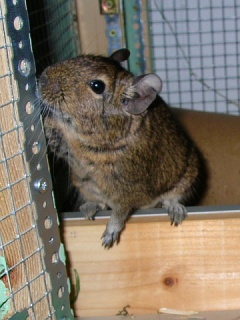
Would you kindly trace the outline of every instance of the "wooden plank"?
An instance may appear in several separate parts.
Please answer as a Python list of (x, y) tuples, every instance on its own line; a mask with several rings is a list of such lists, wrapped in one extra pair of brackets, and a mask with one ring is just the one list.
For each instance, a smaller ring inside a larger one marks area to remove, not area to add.
[(139, 223), (139, 218), (130, 220), (122, 234), (120, 243), (109, 250), (102, 249), (100, 238), (106, 221), (102, 219), (86, 224), (77, 219), (69, 225), (65, 222), (63, 234), (71, 268), (78, 271), (81, 283), (81, 291), (75, 306), (76, 316), (91, 317), (114, 315), (126, 305), (130, 305), (132, 314), (155, 314), (160, 307), (182, 310), (206, 311), (211, 310), (229, 310), (238, 309), (240, 305), (240, 257), (239, 253), (240, 245), (240, 219), (207, 219), (203, 220), (189, 219), (177, 228), (170, 226), (169, 221), (152, 221), (151, 217), (143, 217), (144, 223)]
[(125, 319), (144, 320), (235, 320), (239, 319), (240, 311), (238, 310), (234, 310), (232, 311), (223, 311), (201, 312), (197, 314), (192, 316), (172, 315), (157, 314), (153, 315), (154, 314), (148, 315), (134, 315), (127, 317), (112, 316), (110, 317), (93, 317), (89, 318), (81, 317), (81, 320), (121, 320)]
[(157, 314), (153, 315), (154, 314), (148, 315), (134, 315), (127, 317), (112, 316), (110, 317), (90, 317), (84, 318), (86, 317), (81, 318), (81, 320), (121, 320), (125, 319), (144, 320), (235, 320), (239, 319), (240, 311), (238, 310), (235, 310), (231, 311), (223, 311), (201, 312), (196, 315), (192, 316), (172, 315)]

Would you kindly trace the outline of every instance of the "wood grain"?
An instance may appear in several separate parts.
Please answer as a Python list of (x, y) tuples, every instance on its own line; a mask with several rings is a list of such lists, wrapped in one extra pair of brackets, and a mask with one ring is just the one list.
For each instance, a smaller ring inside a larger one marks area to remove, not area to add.
[(158, 314), (152, 315), (154, 314), (148, 315), (134, 315), (126, 318), (117, 316), (105, 317), (92, 317), (82, 318), (81, 316), (81, 320), (121, 320), (125, 319), (144, 320), (237, 320), (239, 319), (240, 311), (236, 310), (232, 311), (221, 311), (201, 312), (194, 316), (171, 315)]
[(122, 234), (120, 243), (109, 250), (102, 249), (100, 238), (106, 221), (101, 219), (91, 224), (87, 224), (77, 220), (71, 223), (65, 222), (64, 235), (71, 271), (74, 267), (79, 273), (81, 284), (81, 293), (75, 305), (76, 316), (101, 316), (114, 315), (126, 305), (130, 305), (133, 314), (154, 314), (160, 307), (183, 310), (205, 311), (210, 310), (227, 310), (238, 309), (240, 305), (240, 257), (239, 253), (240, 245), (240, 219), (195, 220), (189, 219), (178, 227), (172, 227), (168, 221), (152, 221), (151, 217), (143, 217), (144, 223), (140, 223), (139, 218), (130, 220)]

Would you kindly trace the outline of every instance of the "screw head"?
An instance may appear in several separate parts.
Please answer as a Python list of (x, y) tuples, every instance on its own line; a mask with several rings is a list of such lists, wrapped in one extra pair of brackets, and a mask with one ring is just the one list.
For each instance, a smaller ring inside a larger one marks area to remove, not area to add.
[(48, 188), (48, 184), (46, 180), (43, 178), (38, 179), (40, 180), (35, 181), (34, 185), (35, 189), (41, 193), (45, 193), (46, 192)]
[(116, 0), (100, 0), (100, 6), (101, 14), (106, 14), (108, 15), (113, 14), (117, 14), (118, 12), (118, 1)]

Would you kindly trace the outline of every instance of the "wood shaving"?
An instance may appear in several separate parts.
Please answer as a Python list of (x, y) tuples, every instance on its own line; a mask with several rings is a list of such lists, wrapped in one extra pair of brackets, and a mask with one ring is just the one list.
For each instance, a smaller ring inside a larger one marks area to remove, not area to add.
[(198, 314), (198, 312), (194, 311), (185, 311), (172, 309), (166, 308), (160, 308), (159, 311), (159, 313), (166, 314), (180, 315), (189, 316)]

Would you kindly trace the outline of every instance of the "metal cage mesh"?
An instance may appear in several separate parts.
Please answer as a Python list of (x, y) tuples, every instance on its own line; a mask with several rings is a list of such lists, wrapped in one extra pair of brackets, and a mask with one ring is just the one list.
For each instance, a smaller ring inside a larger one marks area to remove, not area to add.
[(35, 69), (30, 42), (28, 18), (25, 1), (14, 1), (1, 2), (0, 7), (0, 128), (0, 267), (0, 319), (35, 319), (72, 319), (69, 298), (69, 289), (66, 276), (65, 260), (63, 247), (60, 243), (60, 238), (57, 221), (57, 215), (53, 205), (51, 179), (48, 171), (45, 153), (46, 146), (38, 111), (34, 105), (36, 85), (35, 78)]
[(52, 0), (34, 0), (36, 1), (27, 0), (27, 5), (31, 31), (31, 36), (33, 51), (35, 57), (37, 72), (39, 75), (43, 70), (43, 69), (49, 65), (65, 59), (75, 57), (78, 53), (78, 41), (75, 18), (75, 4), (73, 0), (60, 0), (56, 1)]
[(149, 0), (148, 5), (148, 14), (150, 25), (150, 34), (152, 45), (152, 61), (155, 71), (162, 78), (164, 86), (162, 95), (171, 105), (182, 108), (216, 112), (221, 112), (239, 115), (240, 111), (240, 39), (240, 3), (236, 0), (223, 1), (213, 0), (183, 0), (179, 1), (169, 0)]
[(1, 200), (0, 221), (0, 278), (1, 290), (0, 316), (1, 320), (5, 315), (15, 314), (25, 309), (32, 319), (49, 319), (54, 311), (51, 305), (50, 288), (50, 284), (43, 258), (44, 252), (43, 245), (36, 228), (36, 217), (29, 187), (29, 172), (25, 157), (25, 153), (23, 143), (23, 127), (18, 115), (17, 104), (19, 97), (13, 73), (11, 44), (6, 33), (6, 23), (3, 9), (1, 6), (0, 19), (0, 56), (1, 60), (0, 67), (0, 83), (1, 91), (0, 114), (0, 124), (1, 128), (0, 137), (0, 196)]

